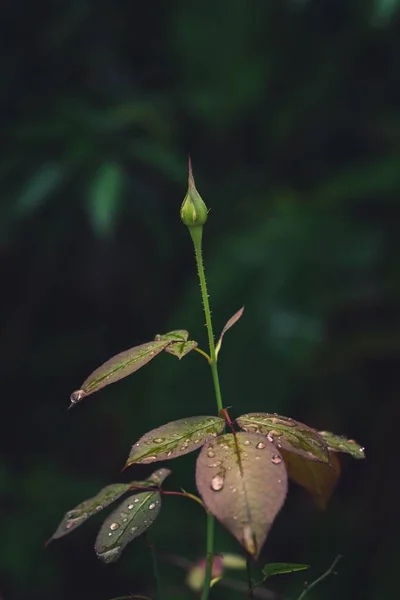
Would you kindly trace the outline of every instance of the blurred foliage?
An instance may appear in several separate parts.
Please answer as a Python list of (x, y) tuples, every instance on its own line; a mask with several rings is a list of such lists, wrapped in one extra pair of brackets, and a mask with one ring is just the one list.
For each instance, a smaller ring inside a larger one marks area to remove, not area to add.
[[(310, 578), (323, 571), (337, 553), (344, 554), (339, 576), (314, 593), (313, 599), (388, 598), (396, 596), (399, 552), (394, 530), (400, 497), (392, 476), (397, 471), (395, 423), (399, 420), (400, 180), (400, 2), (393, 0), (231, 0), (211, 1), (155, 0), (145, 3), (80, 0), (5, 1), (2, 7), (0, 67), (3, 87), (0, 115), (3, 142), (0, 160), (1, 337), (3, 450), (0, 465), (1, 512), (0, 593), (3, 599), (103, 600), (133, 592), (152, 595), (150, 556), (140, 538), (115, 567), (98, 563), (92, 550), (96, 524), (47, 549), (42, 547), (65, 511), (116, 479), (132, 441), (165, 421), (215, 410), (209, 374), (201, 358), (191, 353), (182, 364), (167, 355), (67, 414), (68, 396), (88, 372), (112, 355), (171, 328), (185, 327), (204, 347), (206, 340), (190, 242), (178, 212), (186, 189), (186, 155), (191, 152), (198, 189), (211, 210), (205, 233), (205, 260), (216, 328), (244, 303), (247, 309), (221, 350), (222, 393), (233, 417), (250, 410), (278, 411), (320, 428), (351, 435), (367, 447), (365, 463), (343, 462), (343, 479), (326, 512), (317, 514), (304, 493), (294, 488), (268, 540), (264, 562), (304, 562), (311, 565)], [(194, 596), (182, 586), (186, 573), (169, 563), (170, 554), (197, 561), (204, 552), (204, 520), (200, 508), (181, 497), (166, 500), (153, 533), (169, 598), (186, 600)], [(174, 468), (169, 488), (194, 490), (193, 457), (182, 457)], [(304, 579), (299, 573), (275, 584), (295, 598)], [(238, 551), (235, 542), (219, 528), (217, 550)], [(137, 467), (124, 480), (149, 474)], [(234, 591), (221, 589), (218, 597), (234, 599)]]

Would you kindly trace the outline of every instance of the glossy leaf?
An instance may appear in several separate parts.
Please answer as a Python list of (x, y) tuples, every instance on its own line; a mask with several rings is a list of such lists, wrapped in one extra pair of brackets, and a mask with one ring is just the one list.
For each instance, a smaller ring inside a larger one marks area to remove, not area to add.
[(116, 483), (105, 487), (94, 497), (84, 501), (71, 510), (67, 512), (53, 535), (49, 541), (60, 538), (70, 533), (79, 526), (85, 522), (93, 515), (99, 512), (116, 500), (129, 490), (131, 484)]
[(171, 422), (152, 430), (141, 437), (137, 443), (133, 445), (127, 461), (126, 466), (129, 466), (135, 463), (150, 463), (156, 461), (171, 459), (191, 452), (197, 449), (223, 431), (225, 420), (217, 416), (196, 416)]
[(186, 342), (188, 339), (189, 335), (188, 331), (184, 330), (174, 330), (172, 331), (162, 335), (160, 334), (156, 335), (155, 340), (156, 341), (181, 342)]
[(206, 507), (237, 539), (249, 554), (257, 558), (268, 532), (285, 499), (287, 490), (287, 475), (285, 466), (281, 456), (275, 445), (270, 442), (261, 434), (240, 432), (235, 434), (226, 434), (218, 437), (203, 447), (197, 460), (196, 471), (196, 483)]
[(145, 365), (156, 356), (165, 349), (170, 342), (169, 340), (160, 340), (158, 341), (151, 341), (122, 352), (114, 356), (99, 367), (85, 380), (80, 389), (73, 392), (70, 398), (72, 406), (80, 401), (85, 397), (99, 390), (104, 387), (130, 375)]
[(195, 349), (199, 344), (195, 341), (191, 340), (186, 342), (176, 342), (172, 343), (164, 349), (166, 352), (177, 357), (177, 358), (181, 359), (190, 352)]
[(239, 417), (236, 421), (239, 426), (246, 431), (258, 432), (266, 435), (269, 441), (274, 443), (279, 448), (302, 455), (308, 459), (328, 463), (329, 461), (329, 455), (326, 441), (321, 437), (317, 431), (304, 424), (289, 418), (274, 414), (264, 413), (248, 413)]
[(286, 574), (294, 572), (306, 570), (311, 566), (303, 564), (281, 563), (269, 563), (262, 568), (262, 571), (266, 578), (276, 575), (281, 574)]
[(244, 310), (244, 306), (236, 312), (227, 322), (224, 327), (221, 333), (215, 350), (216, 352), (216, 356), (218, 356), (222, 344), (223, 338), (226, 332), (240, 319), (243, 314)]
[[(120, 556), (127, 544), (147, 530), (155, 520), (159, 513), (161, 506), (161, 495), (158, 489), (150, 489), (145, 491), (139, 492), (126, 498), (107, 518), (104, 522), (98, 534), (95, 545), (95, 550), (98, 558), (107, 563), (116, 561)], [(158, 469), (149, 479), (149, 484), (160, 485), (171, 472), (167, 469)]]
[(341, 472), (339, 461), (334, 453), (330, 453), (330, 464), (323, 463), (309, 460), (298, 454), (283, 450), (281, 451), (286, 467), (289, 478), (307, 490), (312, 496), (315, 502), (320, 509), (324, 510), (335, 488)]
[(320, 431), (319, 434), (324, 439), (328, 446), (329, 450), (336, 452), (348, 453), (353, 457), (357, 459), (361, 459), (365, 458), (365, 448), (359, 445), (355, 440), (346, 438), (326, 431)]

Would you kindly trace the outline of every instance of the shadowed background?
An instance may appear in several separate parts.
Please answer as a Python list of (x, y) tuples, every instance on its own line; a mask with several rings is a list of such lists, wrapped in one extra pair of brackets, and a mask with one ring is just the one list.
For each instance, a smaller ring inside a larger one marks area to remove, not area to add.
[[(6, 0), (2, 5), (0, 45), (2, 155), (0, 159), (0, 183), (2, 456), (0, 464), (1, 514), (0, 593), (2, 600), (104, 600), (131, 592), (153, 594), (151, 563), (144, 539), (133, 541), (117, 564), (106, 566), (97, 560), (92, 547), (100, 521), (97, 517), (69, 536), (43, 548), (65, 512), (109, 482), (129, 480), (147, 470), (119, 474), (132, 443), (147, 430), (179, 417), (216, 412), (210, 373), (204, 360), (193, 352), (180, 363), (164, 353), (139, 373), (90, 397), (67, 414), (69, 394), (96, 367), (112, 355), (174, 328), (187, 328), (203, 348), (207, 340), (189, 235), (179, 220), (179, 208), (186, 191), (187, 153), (192, 155), (197, 186), (211, 211), (204, 235), (206, 268), (216, 331), (244, 303), (243, 319), (226, 335), (219, 363), (223, 396), (232, 418), (248, 410), (277, 412), (354, 438), (366, 446), (367, 461), (343, 460), (343, 477), (326, 512), (320, 513), (303, 490), (293, 487), (267, 541), (261, 560), (311, 563), (311, 572), (278, 578), (270, 585), (296, 599), (305, 579), (317, 578), (339, 552), (344, 555), (338, 575), (310, 593), (310, 600), (393, 598), (398, 587), (398, 470), (396, 424), (399, 420), (400, 280), (400, 14), (397, 0), (220, 0), (96, 1)], [(173, 554), (196, 560), (205, 552), (205, 517), (198, 506), (186, 499), (168, 497), (151, 534), (161, 556)], [(194, 491), (194, 454), (165, 465), (174, 470), (165, 487)], [(176, 600), (192, 599), (181, 569), (162, 561), (161, 568), (167, 597)], [(239, 551), (233, 539), (218, 527), (216, 551)], [(216, 589), (215, 598), (240, 598), (244, 595)]]

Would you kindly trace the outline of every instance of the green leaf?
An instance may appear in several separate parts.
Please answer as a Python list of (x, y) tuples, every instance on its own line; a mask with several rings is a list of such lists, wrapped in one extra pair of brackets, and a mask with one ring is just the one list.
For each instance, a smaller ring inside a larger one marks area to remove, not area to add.
[(93, 515), (99, 512), (112, 503), (129, 490), (131, 484), (116, 483), (105, 487), (94, 497), (84, 501), (78, 505), (72, 510), (68, 511), (59, 525), (56, 531), (49, 541), (60, 538), (70, 533), (79, 526), (85, 522)]
[(179, 359), (181, 359), (190, 352), (195, 349), (199, 344), (195, 341), (188, 341), (184, 342), (175, 342), (166, 347), (165, 350), (168, 353), (175, 356)]
[(325, 441), (327, 443), (329, 450), (336, 452), (348, 453), (353, 457), (357, 459), (361, 459), (365, 458), (365, 448), (359, 445), (355, 440), (346, 438), (326, 431), (320, 431), (319, 434)]
[(217, 416), (196, 416), (171, 422), (148, 432), (143, 436), (133, 445), (125, 466), (129, 466), (135, 463), (146, 463), (175, 458), (193, 451), (200, 447), (223, 431), (225, 420)]
[(215, 353), (216, 351), (216, 356), (218, 356), (222, 343), (223, 338), (225, 333), (240, 319), (243, 314), (244, 310), (244, 306), (236, 312), (227, 322), (224, 327), (220, 335), (220, 337), (216, 346)]
[(287, 490), (287, 475), (285, 465), (275, 445), (260, 434), (240, 432), (233, 434), (226, 434), (218, 437), (203, 447), (197, 459), (196, 472), (196, 484), (207, 508), (235, 537), (248, 553), (255, 557), (258, 556), (270, 528), (285, 499)]
[(174, 330), (165, 334), (159, 334), (155, 336), (155, 340), (157, 341), (180, 342), (186, 342), (188, 339), (189, 335), (188, 331), (184, 330)]
[(287, 470), (289, 478), (307, 490), (313, 498), (316, 504), (321, 510), (325, 509), (339, 479), (341, 470), (339, 461), (334, 453), (330, 454), (330, 464), (323, 463), (309, 460), (298, 454), (286, 451), (282, 449), (281, 451)]
[(125, 178), (123, 170), (120, 165), (112, 163), (107, 163), (102, 165), (96, 174), (91, 184), (88, 196), (88, 212), (92, 227), (97, 234), (101, 236), (108, 236), (113, 232), (119, 212), (119, 210)]
[[(152, 525), (159, 513), (161, 506), (161, 495), (159, 489), (154, 489), (136, 493), (125, 499), (107, 518), (104, 522), (98, 534), (95, 544), (95, 550), (98, 558), (107, 563), (116, 561), (120, 556), (124, 548), (134, 539), (142, 534)], [(160, 485), (171, 472), (167, 469), (158, 469), (149, 479), (149, 483)]]
[(285, 574), (294, 572), (298, 571), (302, 571), (310, 568), (310, 566), (303, 564), (281, 563), (269, 563), (262, 568), (262, 571), (266, 578), (276, 575), (281, 574)]
[(145, 343), (141, 345), (131, 348), (116, 355), (111, 358), (91, 373), (78, 390), (74, 391), (70, 396), (71, 406), (82, 400), (85, 397), (99, 390), (104, 387), (130, 375), (144, 366), (167, 347), (170, 341), (166, 340), (159, 340)]
[(246, 431), (252, 431), (261, 433), (267, 436), (268, 440), (273, 443), (279, 448), (302, 455), (308, 459), (328, 463), (329, 461), (329, 455), (327, 445), (325, 441), (317, 431), (304, 424), (289, 418), (275, 414), (263, 413), (248, 413), (239, 417), (236, 421), (239, 426)]

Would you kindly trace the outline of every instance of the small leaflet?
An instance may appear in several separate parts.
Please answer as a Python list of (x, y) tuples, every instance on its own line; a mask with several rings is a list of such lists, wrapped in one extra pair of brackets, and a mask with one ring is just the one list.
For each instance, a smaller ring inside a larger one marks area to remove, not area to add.
[[(150, 489), (145, 491), (141, 491), (130, 496), (124, 499), (122, 503), (110, 514), (104, 522), (98, 534), (95, 544), (95, 550), (98, 558), (107, 563), (114, 562), (120, 557), (123, 550), (131, 541), (146, 531), (153, 523), (159, 514), (161, 506), (161, 495), (159, 489)], [(171, 472), (167, 469), (159, 469), (150, 477), (149, 482), (159, 486)]]
[(226, 332), (240, 319), (243, 314), (244, 310), (244, 306), (238, 310), (227, 322), (224, 327), (220, 335), (220, 337), (216, 346), (215, 352), (217, 357), (221, 348), (223, 338)]
[(191, 340), (184, 342), (175, 342), (166, 347), (165, 350), (168, 353), (175, 356), (180, 360), (190, 352), (195, 349), (199, 344), (195, 341)]

